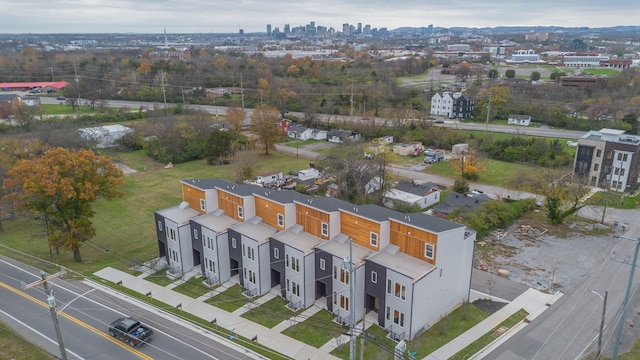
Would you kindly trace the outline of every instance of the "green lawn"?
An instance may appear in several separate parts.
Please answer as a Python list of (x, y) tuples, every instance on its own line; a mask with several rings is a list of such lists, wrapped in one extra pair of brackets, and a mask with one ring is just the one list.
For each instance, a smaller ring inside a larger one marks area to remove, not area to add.
[(156, 272), (156, 273), (146, 276), (145, 279), (146, 280), (161, 286), (166, 286), (174, 282), (175, 281), (166, 276), (166, 270), (164, 269), (162, 270)]
[(333, 338), (337, 337), (342, 334), (347, 332), (349, 330), (334, 322), (333, 321), (335, 315), (329, 311), (324, 309), (302, 322), (292, 326), (283, 331), (282, 333), (295, 339), (317, 348), (320, 347)]
[(327, 141), (325, 140), (320, 140), (310, 139), (302, 141), (288, 138), (282, 144), (289, 147), (296, 148), (298, 147), (301, 148), (308, 145), (319, 143), (324, 143)]
[[(413, 340), (407, 343), (407, 350), (413, 352), (417, 352), (417, 358), (421, 358), (426, 356), (468, 330), (489, 316), (487, 313), (472, 305), (463, 305), (450, 314), (445, 318), (434, 325), (428, 330)], [(464, 315), (466, 306), (467, 311), (466, 318)]]
[(468, 359), (495, 340), (507, 330), (513, 327), (528, 316), (528, 312), (523, 309), (521, 309), (483, 336), (472, 343), (464, 349), (460, 351), (450, 358), (452, 360), (461, 360)]
[(197, 298), (208, 293), (209, 292), (214, 289), (214, 287), (210, 287), (204, 284), (203, 283), (204, 277), (193, 277), (172, 289), (175, 291), (193, 298)]
[[(364, 358), (370, 360), (393, 360), (393, 352), (397, 343), (386, 336), (387, 334), (384, 329), (377, 325), (373, 325), (366, 330), (364, 338), (365, 342), (364, 351)], [(348, 343), (339, 346), (331, 352), (331, 354), (342, 359), (350, 359), (350, 344)], [(359, 358), (361, 349), (362, 335), (357, 337), (356, 344), (356, 350), (357, 358)]]
[[(81, 247), (82, 263), (75, 263), (71, 252), (61, 250), (60, 254), (50, 253), (42, 220), (31, 217), (2, 222), (4, 231), (0, 233), (0, 248), (0, 254), (15, 257), (36, 267), (55, 272), (57, 268), (51, 266), (37, 259), (44, 259), (87, 275), (108, 266), (125, 271), (131, 267), (157, 257), (158, 251), (154, 220), (154, 211), (178, 205), (182, 199), (181, 185), (178, 180), (196, 178), (220, 178), (233, 180), (233, 165), (210, 166), (203, 160), (174, 165), (173, 169), (164, 169), (162, 164), (150, 160), (143, 151), (111, 154), (114, 159), (138, 171), (139, 172), (125, 175), (125, 182), (121, 189), (125, 196), (108, 201), (100, 199), (94, 204), (95, 215), (92, 220), (96, 230), (96, 236)], [(256, 172), (261, 173), (277, 169), (285, 173), (308, 167), (308, 160), (273, 152), (268, 155), (255, 152)], [(28, 255), (21, 255), (7, 248), (22, 252)]]
[[(489, 159), (485, 159), (484, 163), (486, 167), (486, 171), (480, 173), (480, 176), (477, 182), (482, 184), (498, 186), (509, 189), (513, 188), (513, 179), (516, 173), (530, 173), (537, 170), (533, 167), (524, 165)], [(459, 174), (454, 171), (449, 161), (442, 161), (427, 167), (424, 171), (428, 173), (454, 178), (459, 178)]]
[(52, 115), (68, 115), (75, 114), (79, 112), (85, 114), (94, 113), (98, 112), (94, 109), (92, 109), (88, 106), (80, 106), (78, 112), (78, 107), (76, 107), (76, 111), (74, 111), (71, 105), (63, 104), (42, 104), (41, 106), (43, 114)]
[(243, 317), (253, 322), (258, 323), (268, 328), (272, 328), (281, 322), (301, 313), (304, 310), (293, 311), (286, 307), (287, 301), (283, 298), (278, 296), (265, 303), (241, 315)]
[(638, 193), (634, 196), (630, 196), (627, 194), (622, 195), (620, 192), (610, 191), (607, 195), (607, 191), (599, 191), (590, 197), (588, 201), (590, 203), (597, 206), (602, 206), (606, 203), (607, 207), (616, 208), (635, 209), (640, 207), (640, 193)]
[(57, 357), (50, 354), (37, 346), (30, 343), (19, 334), (14, 331), (12, 327), (3, 322), (0, 322), (0, 348), (1, 349), (0, 359), (18, 359), (41, 360), (48, 360), (57, 359)]
[(614, 76), (620, 73), (620, 71), (618, 70), (607, 68), (590, 68), (586, 69), (582, 69), (581, 73), (587, 75), (606, 76)]
[(251, 301), (251, 299), (242, 294), (243, 288), (239, 285), (234, 285), (228, 289), (204, 301), (209, 304), (230, 312), (232, 312), (240, 308)]

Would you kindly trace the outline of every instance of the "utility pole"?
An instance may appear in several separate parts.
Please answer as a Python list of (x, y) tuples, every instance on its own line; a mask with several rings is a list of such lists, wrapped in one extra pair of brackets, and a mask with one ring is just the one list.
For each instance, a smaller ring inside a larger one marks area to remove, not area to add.
[(240, 76), (240, 80), (241, 96), (241, 101), (242, 109), (246, 108), (245, 107), (244, 99), (243, 82), (243, 77), (241, 72)]
[(50, 67), (50, 70), (52, 78), (52, 82), (55, 81), (54, 78), (54, 72), (53, 67)]
[(22, 288), (25, 290), (29, 289), (38, 285), (43, 284), (45, 292), (47, 296), (47, 300), (57, 336), (57, 338), (62, 360), (66, 360), (68, 359), (61, 332), (57, 315), (55, 299), (53, 293), (52, 289), (48, 286), (48, 281), (55, 279), (64, 275), (67, 271), (63, 270), (59, 272), (48, 276), (47, 276), (45, 272), (41, 270), (41, 280), (36, 281), (26, 285)]
[(361, 341), (360, 356), (360, 360), (364, 360), (364, 352), (365, 340), (366, 320), (366, 308), (363, 309), (362, 326)]
[(73, 62), (74, 68), (75, 79), (76, 97), (76, 102), (79, 110), (80, 102), (79, 83), (79, 79), (78, 78), (76, 65), (75, 61)]
[(597, 295), (603, 302), (602, 316), (599, 331), (597, 354), (595, 360), (599, 360), (601, 356), (602, 352), (602, 338), (604, 326), (606, 310), (607, 299), (608, 295), (608, 291), (609, 290), (605, 291), (605, 294), (603, 298), (599, 293), (594, 290), (590, 291)]
[(355, 309), (353, 301), (354, 299), (354, 280), (355, 282), (354, 273), (353, 253), (352, 244), (352, 240), (350, 237), (349, 242), (349, 258), (344, 260), (345, 269), (348, 264), (349, 276), (349, 292), (350, 290), (349, 299), (349, 321), (350, 343), (350, 360), (355, 360), (356, 356), (356, 349), (355, 326)]
[(161, 70), (161, 82), (163, 97), (165, 113), (166, 113), (167, 108), (166, 93), (164, 79), (164, 73), (162, 69)]
[[(628, 282), (626, 289), (624, 301), (622, 307), (617, 331), (617, 335), (614, 343), (614, 347), (612, 356), (612, 360), (616, 360), (617, 358), (623, 327), (625, 315), (627, 308), (629, 300), (636, 266), (637, 266), (637, 259), (640, 248), (640, 237), (636, 239), (631, 238), (623, 236), (617, 236), (615, 237), (636, 242), (635, 250), (632, 261)], [(628, 259), (623, 259), (622, 263), (626, 264)]]
[(487, 107), (487, 113), (486, 120), (485, 131), (488, 131), (488, 126), (491, 110), (492, 89), (492, 84), (493, 78), (492, 76), (490, 79), (490, 88), (489, 99)]

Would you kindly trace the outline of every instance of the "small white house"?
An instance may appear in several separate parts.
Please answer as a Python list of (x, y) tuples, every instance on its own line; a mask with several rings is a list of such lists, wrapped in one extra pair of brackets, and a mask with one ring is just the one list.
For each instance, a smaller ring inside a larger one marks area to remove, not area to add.
[(301, 183), (307, 185), (312, 185), (316, 182), (314, 181), (321, 176), (320, 171), (312, 167), (310, 167), (306, 169), (299, 170), (297, 175), (299, 183)]
[(83, 128), (79, 129), (78, 132), (82, 140), (86, 141), (95, 142), (97, 148), (105, 148), (117, 146), (117, 141), (126, 135), (133, 132), (133, 129), (119, 124), (114, 125), (100, 126), (101, 127)]
[(531, 121), (531, 116), (529, 115), (514, 115), (512, 114), (508, 116), (508, 124), (511, 125), (529, 126)]
[(284, 180), (283, 172), (279, 171), (272, 171), (257, 176), (257, 181), (263, 185), (267, 185), (273, 182), (280, 180)]

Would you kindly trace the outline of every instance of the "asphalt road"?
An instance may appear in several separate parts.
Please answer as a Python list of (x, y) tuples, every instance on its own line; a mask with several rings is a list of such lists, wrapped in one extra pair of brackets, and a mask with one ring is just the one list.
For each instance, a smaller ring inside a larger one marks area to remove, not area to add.
[[(67, 354), (69, 359), (248, 359), (256, 358), (222, 339), (192, 326), (186, 326), (175, 317), (131, 301), (94, 289), (78, 281), (57, 279), (51, 281), (57, 306), (59, 323)], [(23, 291), (23, 285), (40, 279), (39, 271), (10, 259), (0, 257), (0, 320), (7, 323), (29, 340), (39, 345), (52, 354), (60, 356), (56, 333), (43, 287), (39, 286)], [(154, 331), (154, 335), (149, 343), (134, 348), (110, 336), (106, 330), (109, 323), (122, 316), (132, 316), (149, 325)]]

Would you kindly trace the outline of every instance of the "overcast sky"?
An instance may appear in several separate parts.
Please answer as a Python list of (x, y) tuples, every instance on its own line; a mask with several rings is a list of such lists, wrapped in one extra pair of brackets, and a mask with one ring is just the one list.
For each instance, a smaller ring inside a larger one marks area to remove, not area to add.
[(316, 25), (333, 27), (341, 31), (343, 23), (370, 25), (374, 28), (386, 27), (390, 30), (403, 26), (418, 27), (432, 25), (439, 27), (482, 27), (534, 25), (576, 27), (605, 27), (619, 25), (640, 25), (640, 0), (620, 0), (616, 1), (590, 0), (460, 0), (434, 1), (412, 0), (179, 0), (3, 0), (0, 33), (120, 33), (124, 32), (161, 33), (165, 27), (168, 33), (206, 33), (237, 32), (240, 28), (248, 32), (265, 32), (267, 23), (282, 31), (285, 23), (293, 27), (315, 21)]

